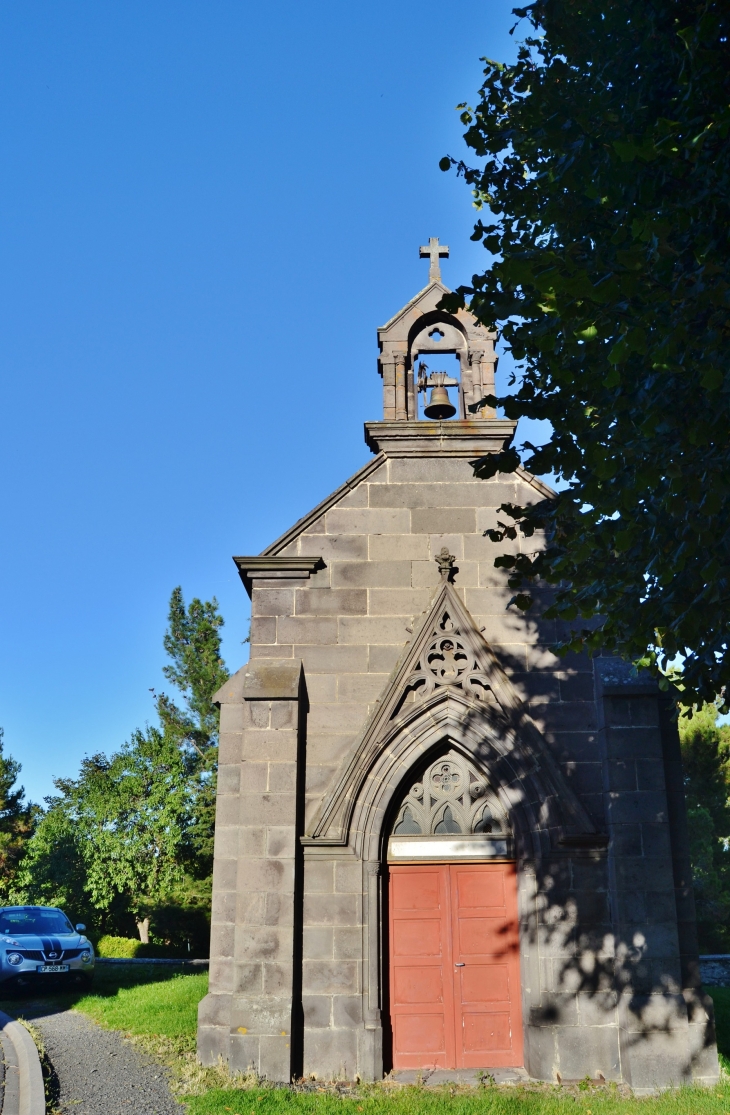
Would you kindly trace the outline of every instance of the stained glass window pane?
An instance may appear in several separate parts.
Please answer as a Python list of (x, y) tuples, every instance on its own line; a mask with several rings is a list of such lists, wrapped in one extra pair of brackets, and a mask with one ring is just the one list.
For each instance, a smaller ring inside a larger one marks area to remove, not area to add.
[(493, 829), (492, 814), (488, 807), (485, 807), (474, 828), (474, 833), (490, 833)]
[(401, 819), (396, 825), (394, 829), (394, 834), (401, 835), (421, 835), (422, 831), (408, 807), (406, 807), (403, 812)]
[(461, 833), (461, 828), (454, 818), (450, 807), (446, 806), (441, 820), (436, 826), (434, 830), (435, 834), (454, 834)]

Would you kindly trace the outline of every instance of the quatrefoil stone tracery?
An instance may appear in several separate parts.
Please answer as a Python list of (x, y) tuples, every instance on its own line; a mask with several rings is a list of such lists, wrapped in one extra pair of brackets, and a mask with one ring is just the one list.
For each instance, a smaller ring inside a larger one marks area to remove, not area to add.
[(469, 663), (469, 657), (461, 643), (451, 638), (438, 638), (426, 654), (426, 660), (429, 669), (436, 679), (437, 684), (450, 684), (454, 682), (467, 670)]
[[(471, 696), (481, 700), (491, 697), (491, 687), (477, 650), (468, 636), (458, 629), (448, 613), (444, 612), (433, 630), (428, 645), (407, 679), (403, 701), (423, 700), (440, 687), (452, 686), (460, 688)], [(402, 705), (402, 701), (394, 713), (396, 716)]]

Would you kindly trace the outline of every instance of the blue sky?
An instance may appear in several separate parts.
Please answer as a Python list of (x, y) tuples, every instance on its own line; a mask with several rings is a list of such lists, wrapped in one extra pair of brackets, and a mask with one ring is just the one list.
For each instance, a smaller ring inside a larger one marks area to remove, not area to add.
[(420, 0), (251, 4), (245, 0), (104, 0), (38, 0), (0, 8), (0, 359), (2, 486), (0, 718), (8, 751), (23, 763), (22, 781), (35, 801), (52, 791), (52, 777), (74, 775), (84, 753), (113, 750), (153, 716), (150, 688), (164, 688), (162, 642), (169, 592), (179, 583), (187, 596), (217, 597), (226, 620), (225, 657), (232, 671), (245, 662), (248, 604), (230, 555), (257, 552), (367, 460), (361, 423), (381, 416), (375, 330), (427, 281), (427, 263), (418, 260), (418, 245), (437, 235), (452, 248), (442, 276), (453, 287), (483, 265), (483, 249), (469, 240), (474, 215), (466, 186), (437, 168), (443, 153), (464, 154), (456, 102), (474, 99), (481, 73), (480, 56), (513, 58), (511, 3)]

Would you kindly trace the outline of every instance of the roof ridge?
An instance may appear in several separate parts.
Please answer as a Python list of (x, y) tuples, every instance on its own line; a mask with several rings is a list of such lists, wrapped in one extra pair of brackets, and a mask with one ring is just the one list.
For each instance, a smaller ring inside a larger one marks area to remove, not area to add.
[(424, 295), (433, 287), (437, 287), (445, 293), (450, 293), (450, 288), (446, 287), (441, 281), (434, 280), (429, 282), (426, 286), (419, 291), (382, 326), (378, 328), (378, 332), (382, 332), (386, 330), (400, 317)]

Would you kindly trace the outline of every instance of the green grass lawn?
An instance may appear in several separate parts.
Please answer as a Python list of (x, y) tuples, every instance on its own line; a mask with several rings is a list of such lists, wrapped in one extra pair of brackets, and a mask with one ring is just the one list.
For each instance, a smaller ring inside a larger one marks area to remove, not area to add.
[(120, 1030), (129, 1035), (154, 1035), (178, 1040), (178, 1044), (195, 1047), (198, 1003), (207, 992), (208, 980), (207, 972), (190, 973), (173, 967), (130, 965), (99, 965), (91, 992), (65, 992), (47, 993), (41, 997), (17, 996), (0, 1001), (0, 1008), (13, 1015), (20, 1015), (29, 1019), (54, 1010), (74, 1009), (85, 1013), (106, 1028)]
[(444, 1088), (416, 1088), (386, 1089), (382, 1086), (358, 1097), (342, 1097), (329, 1093), (294, 1093), (283, 1089), (255, 1090), (213, 1090), (187, 1099), (189, 1115), (297, 1115), (417, 1115), (489, 1115), (640, 1115), (725, 1115), (730, 1101), (730, 1086), (720, 1085), (711, 1090), (685, 1088), (656, 1097), (637, 1099), (612, 1095), (610, 1090), (573, 1093), (557, 1086), (533, 1091), (521, 1087), (481, 1088), (468, 1093)]
[(194, 1045), (197, 1022), (197, 1009), (200, 1001), (207, 992), (208, 982), (207, 972), (191, 974), (176, 973), (164, 981), (144, 982), (133, 985), (114, 985), (95, 988), (93, 993), (84, 995), (75, 1002), (74, 1008), (88, 1015), (104, 1027), (138, 1035), (152, 1034), (170, 1038), (187, 1038)]
[[(51, 1009), (73, 1009), (82, 1011), (104, 1027), (119, 1030), (171, 1069), (174, 1090), (186, 1101), (189, 1115), (444, 1115), (445, 1107), (450, 1115), (730, 1115), (730, 1081), (709, 1089), (683, 1088), (640, 1099), (622, 1095), (614, 1088), (561, 1088), (557, 1086), (498, 1087), (487, 1086), (476, 1089), (399, 1087), (385, 1084), (361, 1085), (356, 1095), (341, 1096), (332, 1091), (293, 1092), (285, 1088), (223, 1085), (227, 1079), (220, 1069), (201, 1069), (194, 1056), (197, 1006), (207, 989), (207, 973), (193, 973), (142, 966), (100, 965), (93, 993), (50, 996), (42, 1000), (0, 1002), (0, 1008), (30, 1019)], [(718, 1031), (718, 1047), (723, 1061), (730, 1069), (730, 988), (712, 988)]]

